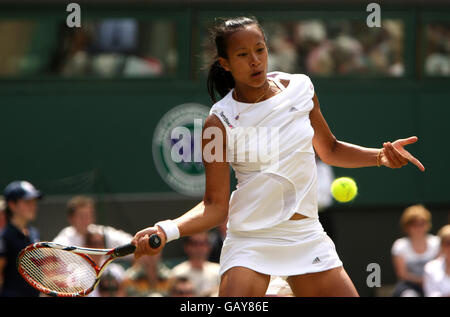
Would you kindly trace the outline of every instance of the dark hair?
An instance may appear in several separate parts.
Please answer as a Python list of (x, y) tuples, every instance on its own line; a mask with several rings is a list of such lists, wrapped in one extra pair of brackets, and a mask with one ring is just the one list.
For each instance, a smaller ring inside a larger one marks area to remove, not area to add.
[(6, 206), (5, 211), (6, 221), (9, 222), (12, 217), (12, 212), (10, 208), (8, 207), (10, 206)]
[(210, 65), (207, 81), (207, 88), (211, 99), (214, 103), (217, 102), (216, 91), (222, 99), (234, 86), (235, 82), (231, 73), (225, 70), (220, 64), (218, 58), (220, 57), (227, 58), (226, 40), (228, 36), (239, 30), (242, 30), (245, 26), (252, 25), (257, 25), (263, 34), (265, 41), (266, 39), (263, 29), (255, 17), (251, 16), (249, 17), (239, 17), (227, 19), (221, 18), (215, 20), (220, 22), (210, 30), (211, 34), (211, 40), (215, 45), (216, 52), (214, 56), (213, 61)]
[(4, 201), (5, 205), (4, 211), (5, 213), (5, 217), (7, 222), (11, 222), (10, 221), (13, 216), (13, 212), (9, 206), (9, 201), (15, 202), (16, 204), (17, 200), (18, 199), (11, 199), (7, 201), (7, 200)]

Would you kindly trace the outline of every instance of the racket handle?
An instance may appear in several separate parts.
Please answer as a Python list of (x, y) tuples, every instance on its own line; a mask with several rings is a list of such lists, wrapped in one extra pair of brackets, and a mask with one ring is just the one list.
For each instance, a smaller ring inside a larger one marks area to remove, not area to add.
[[(134, 253), (136, 248), (132, 243), (121, 246), (120, 246), (114, 249), (114, 256), (117, 257), (121, 257)], [(161, 244), (161, 238), (156, 234), (152, 234), (149, 238), (149, 244), (151, 248), (158, 248)]]
[(161, 244), (161, 239), (157, 234), (153, 234), (149, 237), (149, 241), (150, 247), (157, 249)]
[(121, 246), (120, 246), (114, 249), (114, 253), (113, 253), (115, 257), (121, 257), (134, 253), (134, 252), (136, 248), (132, 243)]

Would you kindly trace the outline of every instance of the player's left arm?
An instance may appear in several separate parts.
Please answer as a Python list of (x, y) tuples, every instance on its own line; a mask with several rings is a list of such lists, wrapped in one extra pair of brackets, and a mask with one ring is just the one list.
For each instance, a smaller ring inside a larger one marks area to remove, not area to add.
[(313, 145), (315, 150), (324, 163), (334, 166), (348, 168), (355, 168), (373, 166), (377, 166), (377, 156), (380, 155), (379, 160), (379, 164), (392, 168), (399, 168), (407, 164), (409, 161), (416, 165), (423, 172), (425, 169), (422, 164), (403, 147), (417, 141), (417, 137), (412, 137), (405, 139), (400, 139), (393, 142), (385, 142), (382, 149), (364, 147), (338, 140), (333, 134), (330, 129), (320, 110), (320, 105), (316, 94), (314, 94), (313, 100), (314, 106), (310, 113), (310, 118), (311, 124), (314, 130)]

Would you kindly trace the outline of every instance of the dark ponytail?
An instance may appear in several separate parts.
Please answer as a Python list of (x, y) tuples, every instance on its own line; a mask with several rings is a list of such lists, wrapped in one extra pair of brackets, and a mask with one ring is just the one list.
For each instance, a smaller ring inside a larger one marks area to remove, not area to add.
[(207, 84), (208, 92), (212, 100), (215, 104), (218, 100), (216, 98), (216, 91), (220, 95), (221, 99), (223, 97), (234, 87), (235, 83), (234, 79), (231, 73), (227, 71), (220, 65), (219, 60), (216, 60), (210, 67), (208, 75)]
[(211, 29), (211, 40), (215, 45), (215, 54), (212, 62), (209, 67), (207, 82), (207, 88), (211, 99), (214, 103), (218, 102), (216, 92), (220, 95), (219, 99), (223, 98), (235, 85), (234, 79), (231, 73), (225, 70), (221, 65), (218, 59), (220, 57), (227, 59), (226, 38), (233, 33), (244, 28), (245, 26), (252, 25), (256, 25), (259, 27), (265, 38), (264, 32), (258, 21), (253, 17), (236, 17), (238, 18), (226, 19), (215, 19), (220, 21), (216, 26)]

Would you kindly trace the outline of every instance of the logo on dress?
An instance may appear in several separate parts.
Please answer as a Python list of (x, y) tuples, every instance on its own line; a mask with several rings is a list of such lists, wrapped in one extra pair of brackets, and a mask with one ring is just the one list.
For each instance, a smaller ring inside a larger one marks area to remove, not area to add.
[(224, 121), (230, 128), (234, 128), (232, 124), (230, 123), (228, 118), (224, 115), (223, 110), (222, 112), (221, 110), (220, 115)]
[(313, 260), (312, 264), (317, 264), (321, 262), (320, 258), (318, 257), (317, 257)]

